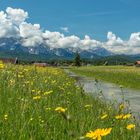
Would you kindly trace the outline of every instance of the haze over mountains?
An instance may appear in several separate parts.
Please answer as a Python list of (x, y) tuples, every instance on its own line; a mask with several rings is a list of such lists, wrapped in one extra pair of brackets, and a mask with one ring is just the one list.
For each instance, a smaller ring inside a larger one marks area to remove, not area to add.
[[(107, 41), (105, 42), (100, 41), (93, 39), (87, 35), (86, 34), (84, 39), (80, 39), (77, 35), (66, 36), (62, 33), (58, 32), (52, 32), (48, 30), (43, 31), (40, 27), (40, 25), (38, 24), (33, 24), (29, 23), (26, 21), (28, 17), (28, 12), (27, 12), (22, 9), (14, 9), (10, 7), (6, 8), (6, 12), (2, 11), (0, 13), (0, 52), (3, 52), (4, 54), (11, 53), (20, 54), (25, 53), (35, 55), (41, 55), (52, 58), (54, 57), (70, 59), (74, 57), (75, 52), (78, 51), (80, 54), (82, 58), (95, 58), (108, 56), (125, 54), (126, 55), (136, 55), (140, 54), (140, 32), (134, 33), (131, 34), (129, 40), (122, 40), (122, 39), (111, 32), (107, 32)], [(66, 27), (62, 29), (66, 32), (68, 32), (68, 27), (67, 29)]]

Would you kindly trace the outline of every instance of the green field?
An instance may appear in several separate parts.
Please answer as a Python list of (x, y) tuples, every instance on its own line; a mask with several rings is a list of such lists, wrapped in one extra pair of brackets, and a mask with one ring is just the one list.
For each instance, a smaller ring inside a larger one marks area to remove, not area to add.
[[(63, 70), (55, 68), (45, 68), (30, 66), (23, 66), (5, 65), (1, 63), (0, 66), (0, 139), (3, 140), (79, 140), (83, 139), (85, 140), (94, 139), (101, 140), (101, 138), (104, 140), (138, 140), (140, 137), (139, 124), (136, 123), (129, 111), (125, 111), (126, 109), (123, 103), (117, 106), (116, 110), (113, 104), (107, 104), (98, 98), (94, 98), (90, 96), (83, 92), (82, 88), (75, 86), (76, 81), (68, 76)], [(88, 133), (91, 129), (92, 132)]]
[(91, 66), (89, 67), (83, 67), (77, 68), (77, 67), (70, 69), (74, 72), (80, 75), (87, 76), (87, 77), (96, 78), (96, 79), (105, 81), (117, 84), (124, 87), (135, 89), (140, 89), (140, 69), (139, 67), (129, 66)]

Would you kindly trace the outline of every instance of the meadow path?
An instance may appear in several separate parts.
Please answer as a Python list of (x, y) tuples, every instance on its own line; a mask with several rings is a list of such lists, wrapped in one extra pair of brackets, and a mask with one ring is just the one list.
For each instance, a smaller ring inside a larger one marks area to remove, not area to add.
[(123, 97), (127, 104), (130, 104), (129, 108), (134, 115), (135, 113), (135, 116), (140, 118), (140, 90), (135, 90), (124, 88), (123, 89), (118, 86), (118, 85), (107, 82), (99, 81), (97, 82), (94, 78), (90, 78), (82, 76), (79, 76), (72, 72), (67, 69), (65, 69), (66, 72), (77, 81), (78, 84), (82, 85), (83, 88), (85, 92), (93, 95), (94, 97), (102, 95), (99, 93), (102, 93), (103, 97), (101, 98), (105, 98), (108, 101), (117, 101), (117, 103), (121, 103), (123, 101)]

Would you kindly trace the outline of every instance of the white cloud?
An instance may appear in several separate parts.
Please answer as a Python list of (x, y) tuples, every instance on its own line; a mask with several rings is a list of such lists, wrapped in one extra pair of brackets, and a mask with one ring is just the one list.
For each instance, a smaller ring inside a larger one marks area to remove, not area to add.
[(5, 11), (0, 11), (0, 22), (5, 22), (6, 20), (7, 15), (3, 12)]
[(85, 38), (82, 40), (80, 42), (81, 45), (79, 46), (83, 47), (81, 48), (85, 50), (92, 49), (93, 49), (97, 47), (101, 46), (101, 42), (98, 41), (90, 38), (88, 35), (85, 35)]
[(19, 36), (19, 32), (18, 28), (14, 26), (10, 23), (6, 22), (8, 23), (0, 24), (0, 38), (5, 37), (9, 38), (10, 37), (18, 37)]
[(118, 37), (114, 34), (112, 32), (108, 32), (107, 36), (108, 40), (108, 41), (103, 43), (103, 47), (110, 51), (115, 53), (118, 54), (139, 54), (140, 52), (140, 32), (136, 33), (132, 33), (130, 36), (130, 39), (128, 40), (123, 40), (119, 37)]
[(80, 38), (76, 36), (72, 35), (73, 36), (67, 36), (67, 37), (62, 34), (58, 32), (55, 32), (45, 31), (45, 33), (43, 33), (43, 37), (47, 39), (46, 42), (47, 45), (53, 48), (62, 48), (75, 47), (79, 47), (80, 42)]
[(44, 40), (47, 40), (45, 41), (46, 45), (48, 45), (50, 47), (55, 48), (60, 47), (58, 45), (58, 41), (62, 38), (64, 38), (64, 35), (58, 32), (51, 32), (47, 30), (46, 30), (44, 34), (43, 32), (43, 36)]
[(21, 9), (14, 9), (10, 7), (9, 6), (6, 10), (7, 14), (7, 16), (11, 21), (11, 22), (15, 24), (19, 24), (23, 22), (27, 19), (28, 15), (28, 13)]
[(5, 13), (3, 12), (5, 11), (1, 11), (0, 14), (0, 37), (15, 37), (19, 36), (19, 32), (18, 27), (14, 26), (12, 22), (9, 20), (7, 16), (9, 16)]
[(29, 23), (23, 22), (25, 23), (22, 23), (19, 27), (20, 31), (20, 35), (23, 39), (23, 45), (27, 47), (29, 46), (33, 46), (38, 45), (42, 43), (43, 43), (43, 38), (42, 34), (43, 34), (41, 30), (40, 31), (40, 26), (39, 24), (35, 24), (33, 25)]
[(125, 43), (121, 38), (117, 37), (116, 36), (116, 35), (111, 32), (108, 32), (107, 37), (108, 41), (107, 39), (107, 42), (103, 42), (102, 45), (103, 47), (112, 52), (117, 53), (123, 53), (124, 51), (124, 47)]
[(60, 29), (65, 32), (68, 33), (69, 32), (69, 28), (67, 27), (61, 27)]
[(140, 32), (136, 33), (132, 33), (130, 37), (129, 42), (128, 42), (130, 46), (139, 47), (140, 47)]
[(79, 47), (80, 39), (80, 38), (74, 35), (70, 36), (68, 36), (66, 37), (60, 38), (58, 42), (58, 46), (64, 48), (70, 48), (68, 47), (78, 48)]
[(123, 44), (123, 40), (121, 38), (117, 37), (116, 36), (116, 35), (111, 32), (108, 32), (107, 37), (108, 41), (106, 43), (109, 47), (109, 45), (112, 46), (118, 46)]
[[(22, 9), (16, 9), (9, 7), (8, 7), (4, 13), (4, 11), (0, 11), (0, 38), (5, 37), (21, 37), (22, 39), (22, 45), (28, 47), (33, 47), (39, 45), (43, 43), (43, 44), (52, 48), (78, 48), (85, 50), (94, 49), (98, 47), (103, 47), (112, 52), (118, 54), (136, 54), (140, 53), (140, 32), (134, 33), (131, 34), (129, 40), (123, 40), (119, 37), (117, 37), (114, 33), (110, 32), (108, 32), (107, 37), (107, 41), (103, 42), (93, 39), (87, 35), (86, 34), (84, 39), (81, 39), (77, 36), (73, 35), (69, 36), (65, 36), (65, 35), (59, 32), (52, 32), (48, 30), (44, 31), (42, 31), (39, 24), (35, 24), (27, 23), (26, 19), (28, 18), (28, 13)], [(69, 31), (68, 27), (61, 27), (61, 28), (64, 32), (68, 32)]]

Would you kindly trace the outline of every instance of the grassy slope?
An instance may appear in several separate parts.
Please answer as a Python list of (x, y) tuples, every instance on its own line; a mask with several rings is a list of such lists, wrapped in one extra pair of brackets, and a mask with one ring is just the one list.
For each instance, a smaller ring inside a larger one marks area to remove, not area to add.
[[(120, 120), (116, 120), (115, 116), (122, 113), (118, 110), (114, 110), (112, 106), (101, 102), (98, 98), (95, 99), (83, 93), (81, 89), (75, 86), (75, 81), (71, 78), (66, 75), (62, 70), (53, 68), (37, 68), (29, 66), (12, 66), (10, 65), (5, 68), (0, 70), (0, 139), (7, 140), (47, 140), (78, 140), (81, 136), (85, 136), (86, 132), (90, 130), (94, 130), (98, 128), (106, 128), (111, 127), (112, 129), (111, 134), (102, 138), (105, 140), (118, 140), (118, 138), (122, 140), (127, 140), (131, 139), (135, 140), (139, 139), (139, 135), (137, 131), (140, 128), (136, 128), (135, 130), (127, 130), (126, 126), (131, 123), (134, 123), (132, 119)], [(60, 106), (68, 109), (63, 113), (59, 113), (55, 111), (55, 108)], [(101, 115), (106, 114), (109, 116), (101, 121)], [(85, 105), (90, 105), (86, 108)], [(36, 100), (32, 98), (37, 97)]]
[(94, 78), (110, 82), (120, 85), (124, 86), (125, 87), (136, 89), (140, 89), (140, 68), (133, 67), (119, 66), (93, 66), (89, 67), (85, 67), (75, 68), (70, 69), (78, 74), (83, 75), (90, 77), (94, 77)]

